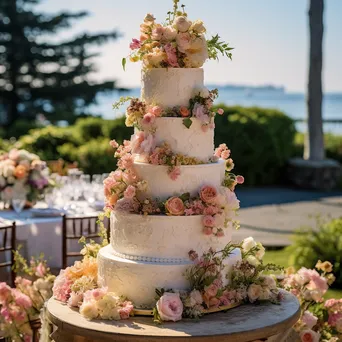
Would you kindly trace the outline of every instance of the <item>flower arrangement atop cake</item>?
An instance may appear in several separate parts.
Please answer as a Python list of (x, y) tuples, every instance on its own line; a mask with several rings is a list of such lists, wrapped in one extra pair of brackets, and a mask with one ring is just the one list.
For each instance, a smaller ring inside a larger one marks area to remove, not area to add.
[(25, 150), (12, 149), (10, 152), (0, 155), (0, 194), (2, 194), (4, 200), (10, 201), (13, 195), (13, 191), (21, 192), (26, 195), (28, 201), (32, 202), (36, 201), (46, 188), (52, 186), (53, 184), (49, 177), (49, 171), (45, 162), (40, 160), (38, 156)]
[[(202, 66), (207, 59), (218, 59), (219, 53), (231, 59), (232, 55), (230, 51), (234, 48), (229, 47), (229, 43), (222, 42), (217, 34), (207, 41), (205, 35), (206, 29), (202, 20), (189, 21), (184, 4), (181, 11), (178, 7), (179, 0), (174, 0), (174, 6), (173, 11), (169, 11), (164, 24), (160, 24), (156, 22), (156, 18), (151, 14), (146, 15), (143, 22), (140, 26), (140, 39), (134, 38), (130, 44), (131, 51), (128, 59), (132, 62), (142, 61), (144, 68), (198, 68)], [(123, 58), (122, 63), (124, 69), (125, 67), (127, 58)]]

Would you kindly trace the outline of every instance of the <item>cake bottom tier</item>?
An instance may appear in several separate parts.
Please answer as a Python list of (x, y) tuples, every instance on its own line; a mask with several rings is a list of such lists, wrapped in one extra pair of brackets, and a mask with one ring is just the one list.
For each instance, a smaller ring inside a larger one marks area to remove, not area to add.
[[(152, 308), (155, 304), (155, 289), (159, 288), (179, 290), (189, 290), (190, 286), (184, 275), (187, 268), (192, 265), (191, 261), (184, 263), (166, 263), (135, 261), (121, 258), (115, 255), (110, 244), (100, 250), (98, 256), (98, 277), (99, 285), (107, 287), (111, 291), (120, 296), (124, 296), (131, 300), (136, 308)], [(233, 265), (235, 265), (237, 261), (241, 260), (241, 254), (239, 249), (235, 249), (225, 262), (228, 275)]]

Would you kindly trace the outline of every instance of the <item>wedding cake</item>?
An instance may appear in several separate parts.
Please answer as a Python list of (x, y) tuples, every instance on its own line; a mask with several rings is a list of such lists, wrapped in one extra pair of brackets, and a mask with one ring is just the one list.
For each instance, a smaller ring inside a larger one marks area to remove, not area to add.
[[(130, 101), (126, 114), (126, 125), (135, 127), (134, 135), (120, 146), (114, 141), (110, 142), (115, 149), (119, 168), (104, 181), (107, 206), (111, 212), (110, 244), (99, 251), (98, 258), (98, 277), (100, 285), (121, 296), (127, 297), (139, 308), (151, 308), (155, 306), (155, 288), (190, 290), (190, 283), (186, 276), (186, 269), (194, 263), (194, 254), (202, 254), (209, 250), (221, 250), (231, 241), (232, 229), (236, 224), (235, 213), (240, 206), (234, 192), (235, 184), (243, 182), (243, 177), (234, 175), (230, 172), (233, 166), (229, 151), (224, 143), (214, 150), (214, 118), (216, 114), (224, 114), (222, 109), (214, 110), (212, 106), (217, 94), (216, 90), (209, 91), (204, 85), (204, 73), (201, 66), (208, 57), (216, 57), (218, 41), (207, 41), (204, 36), (205, 29), (201, 21), (190, 22), (186, 15), (176, 12), (174, 20), (164, 27), (155, 23), (155, 18), (148, 13), (141, 27), (141, 38), (132, 40), (130, 61), (143, 60), (141, 83), (141, 98), (122, 99)], [(223, 284), (229, 283), (229, 272), (241, 257), (240, 249), (234, 249), (225, 261)], [(224, 52), (230, 57), (229, 49), (226, 43)]]

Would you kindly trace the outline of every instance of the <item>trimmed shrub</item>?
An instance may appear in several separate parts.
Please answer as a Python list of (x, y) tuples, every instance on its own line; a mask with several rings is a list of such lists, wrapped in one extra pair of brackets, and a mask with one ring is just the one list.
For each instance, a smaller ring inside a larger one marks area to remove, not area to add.
[(237, 106), (233, 107), (228, 107), (220, 105), (215, 108), (222, 107), (225, 111), (225, 115), (216, 117), (215, 138), (215, 146), (225, 142), (232, 152), (232, 157), (236, 166), (232, 172), (242, 174), (245, 178), (246, 184), (251, 185), (267, 185), (281, 183), (283, 182), (283, 173), (287, 161), (293, 154), (294, 147), (295, 125), (293, 120), (278, 110), (269, 109), (265, 109), (254, 107), (246, 108)]
[(298, 268), (302, 267), (313, 268), (318, 260), (331, 262), (333, 266), (333, 272), (336, 278), (333, 287), (342, 287), (342, 218), (338, 218), (326, 223), (318, 221), (316, 229), (308, 228), (303, 228), (302, 230), (298, 231), (294, 238), (294, 243), (285, 249), (290, 253), (290, 264)]

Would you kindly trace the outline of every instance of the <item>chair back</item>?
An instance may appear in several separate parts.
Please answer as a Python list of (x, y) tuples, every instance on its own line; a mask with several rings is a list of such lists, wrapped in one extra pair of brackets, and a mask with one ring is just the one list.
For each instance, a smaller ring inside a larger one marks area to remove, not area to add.
[[(16, 223), (14, 222), (10, 225), (0, 225), (0, 271), (5, 268), (5, 273), (9, 273), (7, 274), (11, 277), (6, 277), (11, 280), (6, 281), (9, 285), (14, 286), (15, 274), (12, 268), (14, 264), (14, 255), (13, 251), (16, 247)], [(8, 254), (10, 256), (8, 259)]]
[[(63, 215), (62, 234), (62, 264), (65, 269), (68, 265), (68, 259), (71, 258), (75, 259), (76, 258), (81, 259), (82, 255), (80, 252), (80, 244), (79, 246), (78, 241), (81, 237), (85, 237), (88, 241), (88, 239), (92, 239), (96, 241), (100, 240), (99, 234), (100, 232), (100, 225), (98, 222), (98, 216), (71, 216)], [(107, 231), (107, 235), (109, 239), (109, 221), (107, 218), (104, 220), (104, 224)]]

